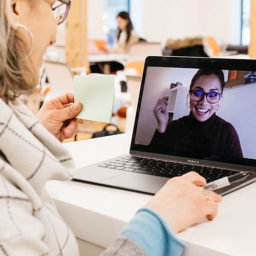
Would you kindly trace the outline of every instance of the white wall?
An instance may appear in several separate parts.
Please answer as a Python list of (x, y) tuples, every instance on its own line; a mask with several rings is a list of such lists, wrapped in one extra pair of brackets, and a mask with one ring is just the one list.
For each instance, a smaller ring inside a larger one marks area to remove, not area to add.
[(103, 17), (103, 1), (105, 0), (88, 0), (88, 37), (91, 39), (103, 39), (104, 37), (103, 28), (104, 24)]
[(172, 39), (182, 38), (190, 36), (206, 36), (210, 35), (227, 43), (239, 44), (240, 40), (240, 0), (156, 0), (131, 0), (131, 11), (136, 10), (132, 15), (134, 24), (139, 34), (151, 41), (158, 41), (165, 42), (167, 38), (174, 38)]
[[(206, 36), (210, 35), (227, 43), (239, 44), (240, 40), (240, 13), (241, 9), (240, 4), (240, 0), (156, 0), (131, 0), (131, 16), (137, 32), (140, 36), (144, 37), (150, 41), (159, 41), (164, 43), (168, 37), (173, 39), (182, 38), (190, 36)], [(103, 18), (103, 0), (88, 0), (89, 38), (104, 38), (103, 27), (104, 23)]]
[(217, 38), (222, 39), (228, 43), (240, 44), (240, 32), (241, 4), (241, 0), (213, 0), (215, 1), (207, 0), (199, 0), (201, 7), (202, 14), (200, 20), (200, 28), (203, 35), (211, 35)]
[(144, 26), (145, 14), (143, 10), (144, 4), (143, 0), (130, 0), (130, 11), (131, 19), (133, 23), (135, 31), (141, 36), (142, 36), (145, 34), (144, 31)]
[(244, 157), (249, 158), (256, 159), (255, 147), (256, 143), (256, 136), (254, 136), (256, 129), (256, 120), (255, 115), (256, 103), (255, 99), (256, 89), (256, 85), (254, 82), (253, 84), (243, 85), (231, 88), (225, 89), (224, 94), (224, 99), (220, 109), (218, 115), (224, 119), (232, 123), (236, 130), (239, 136), (242, 149)]

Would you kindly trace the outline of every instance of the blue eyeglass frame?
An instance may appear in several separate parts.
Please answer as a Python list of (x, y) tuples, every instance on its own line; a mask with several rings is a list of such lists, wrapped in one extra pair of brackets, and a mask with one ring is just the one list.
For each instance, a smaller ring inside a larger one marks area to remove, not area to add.
[[(208, 93), (203, 92), (205, 91), (199, 90), (190, 90), (189, 93), (191, 94), (197, 92), (198, 92), (202, 93), (199, 98), (201, 99), (197, 100), (194, 100), (193, 98), (193, 100), (198, 102), (202, 100), (203, 100), (204, 96), (206, 96), (207, 101), (210, 103), (217, 103), (220, 99), (222, 97), (222, 93), (217, 92), (213, 91), (212, 91)], [(218, 96), (218, 100), (215, 102), (209, 102), (208, 95), (212, 94), (210, 93), (216, 93)]]

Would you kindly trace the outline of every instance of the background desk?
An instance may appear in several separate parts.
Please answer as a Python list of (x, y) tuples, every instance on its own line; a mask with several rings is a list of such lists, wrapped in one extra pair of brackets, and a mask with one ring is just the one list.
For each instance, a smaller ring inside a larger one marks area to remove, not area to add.
[[(50, 181), (47, 185), (47, 189), (54, 199), (56, 203), (60, 213), (70, 226), (77, 237), (82, 240), (87, 241), (101, 247), (107, 247), (120, 233), (123, 228), (134, 215), (137, 210), (145, 205), (145, 203), (152, 197), (144, 194), (115, 189), (83, 183)], [(202, 224), (194, 226), (177, 236), (188, 244), (184, 255), (189, 256), (221, 256), (226, 255), (249, 256), (256, 255), (256, 184), (252, 184), (244, 188), (223, 197), (223, 201), (219, 205), (219, 212), (217, 218), (212, 222), (203, 222)], [(98, 161), (107, 159), (129, 151), (130, 134), (118, 135), (63, 144), (71, 152), (78, 167), (80, 167), (94, 163)], [(96, 255), (102, 250), (99, 248), (93, 252), (91, 251), (87, 254), (83, 253), (80, 255)]]
[(102, 68), (102, 72), (105, 74), (109, 74), (110, 72), (110, 62), (114, 62), (113, 61), (119, 62), (124, 65), (126, 63), (127, 59), (127, 55), (125, 54), (92, 54), (88, 56), (88, 60), (90, 63), (91, 64), (101, 64)]

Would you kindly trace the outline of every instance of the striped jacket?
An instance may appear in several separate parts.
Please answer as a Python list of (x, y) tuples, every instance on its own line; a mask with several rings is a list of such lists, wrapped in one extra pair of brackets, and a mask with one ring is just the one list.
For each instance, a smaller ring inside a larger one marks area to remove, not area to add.
[[(74, 168), (74, 164), (72, 159), (60, 142), (41, 125), (36, 117), (26, 109), (26, 108), (21, 102), (17, 101), (7, 104), (0, 99), (0, 214), (1, 218), (0, 225), (0, 255), (11, 256), (32, 256), (37, 255), (44, 256), (49, 255), (78, 256), (79, 252), (75, 237), (70, 229), (62, 219), (58, 213), (51, 198), (47, 195), (44, 189), (46, 182), (52, 179), (57, 180), (69, 180), (72, 176), (71, 172)], [(133, 243), (124, 238), (120, 237), (114, 243), (103, 255), (145, 255), (143, 251)]]

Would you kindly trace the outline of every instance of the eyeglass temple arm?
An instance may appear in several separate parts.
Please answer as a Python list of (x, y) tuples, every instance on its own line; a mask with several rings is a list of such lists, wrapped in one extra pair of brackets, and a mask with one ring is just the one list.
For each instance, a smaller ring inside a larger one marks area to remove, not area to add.
[(71, 5), (71, 0), (58, 0), (61, 2), (68, 5)]

